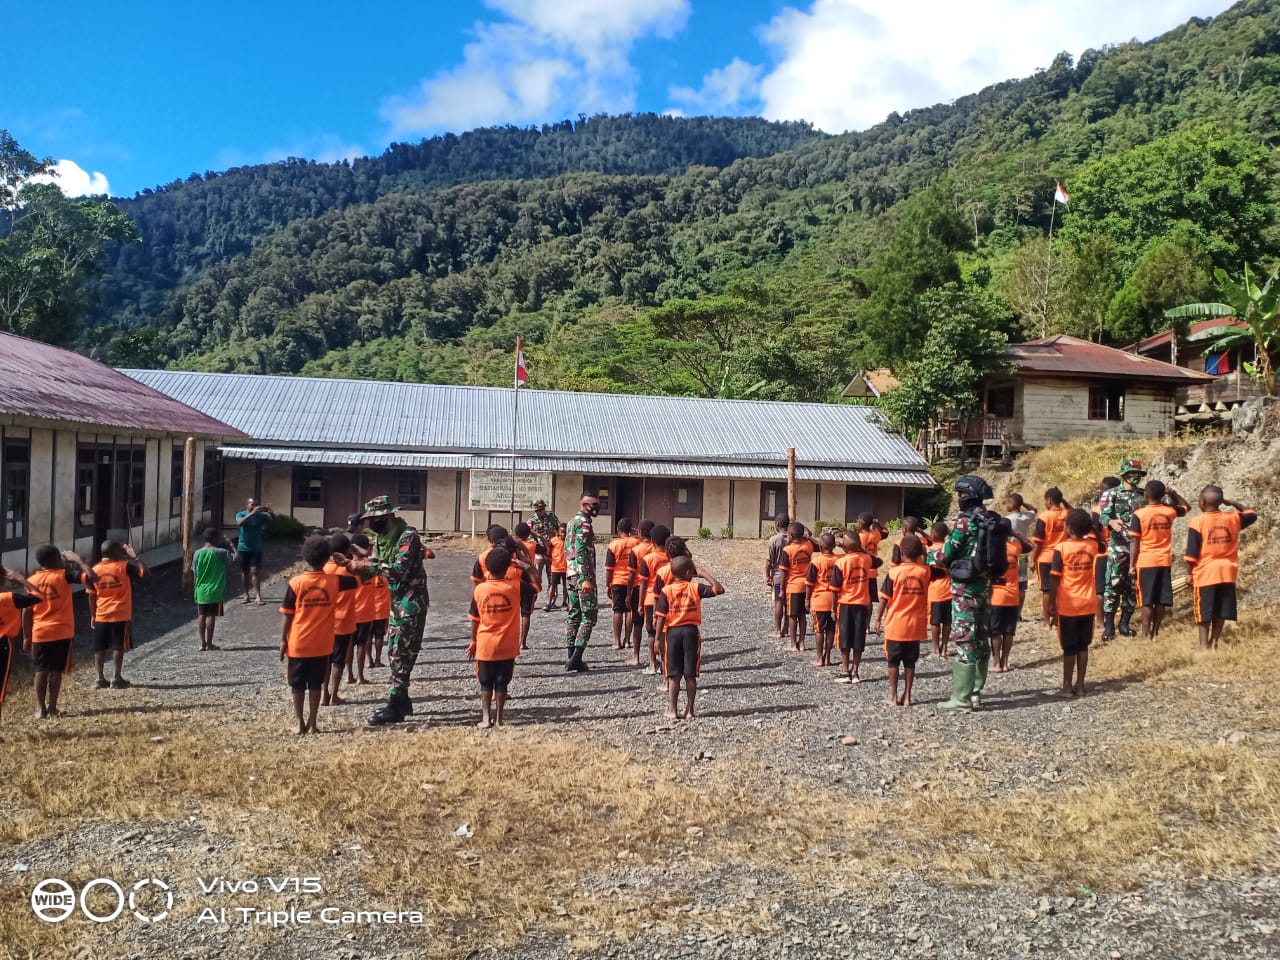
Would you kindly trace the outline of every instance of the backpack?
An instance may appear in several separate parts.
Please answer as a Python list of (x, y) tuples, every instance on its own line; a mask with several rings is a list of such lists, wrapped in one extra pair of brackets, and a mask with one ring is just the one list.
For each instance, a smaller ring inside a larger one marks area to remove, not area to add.
[(957, 559), (950, 566), (950, 575), (954, 581), (969, 583), (985, 580), (1002, 581), (1008, 567), (1006, 544), (1012, 530), (1008, 519), (988, 510), (982, 509), (973, 513), (970, 518), (971, 529), (975, 529), (977, 534), (974, 548), (969, 556)]

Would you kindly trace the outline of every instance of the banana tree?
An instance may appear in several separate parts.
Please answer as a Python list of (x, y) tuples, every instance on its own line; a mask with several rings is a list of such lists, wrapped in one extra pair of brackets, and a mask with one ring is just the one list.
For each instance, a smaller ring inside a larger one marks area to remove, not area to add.
[(1241, 283), (1234, 281), (1220, 267), (1214, 271), (1215, 282), (1224, 302), (1193, 303), (1166, 310), (1164, 316), (1170, 320), (1234, 317), (1245, 325), (1201, 331), (1186, 338), (1189, 342), (1210, 341), (1209, 351), (1223, 351), (1251, 344), (1255, 347), (1255, 362), (1242, 364), (1245, 371), (1273, 397), (1276, 393), (1276, 375), (1272, 358), (1280, 347), (1280, 264), (1260, 284), (1246, 263)]

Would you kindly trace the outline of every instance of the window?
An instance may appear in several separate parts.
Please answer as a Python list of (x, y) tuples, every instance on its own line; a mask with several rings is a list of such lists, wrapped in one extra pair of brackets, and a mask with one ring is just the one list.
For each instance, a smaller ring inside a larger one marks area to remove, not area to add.
[(219, 456), (216, 446), (206, 445), (204, 455), (202, 490), (202, 511), (207, 512), (212, 511), (219, 486)]
[[(76, 537), (94, 536), (98, 494), (98, 460), (100, 449), (94, 445), (80, 444), (77, 449), (75, 499), (76, 508), (75, 517)], [(106, 463), (110, 463), (110, 449), (102, 451)]]
[(0, 505), (3, 509), (0, 515), (0, 549), (13, 549), (26, 547), (28, 539), (28, 521), (30, 466), (30, 449), (28, 440), (5, 440), (0, 451)]
[(783, 483), (762, 483), (761, 510), (761, 520), (772, 520), (780, 514), (788, 512), (787, 499), (787, 485)]
[(685, 517), (700, 518), (702, 514), (702, 480), (677, 480), (674, 515), (678, 517)]
[(130, 527), (140, 526), (144, 523), (145, 507), (145, 498), (146, 452), (145, 447), (133, 447), (119, 448), (117, 462), (122, 465), (123, 470), (128, 475), (125, 484), (125, 526)]
[(182, 505), (182, 498), (184, 483), (184, 467), (185, 459), (184, 448), (179, 445), (173, 445), (171, 457), (170, 516), (176, 517), (181, 515)]
[(397, 479), (398, 501), (398, 506), (410, 506), (417, 507), (422, 505), (422, 490), (421, 475), (415, 472), (400, 472)]
[(1089, 388), (1089, 407), (1088, 416), (1090, 420), (1124, 421), (1125, 390), (1122, 384), (1107, 384), (1101, 386), (1097, 386)]
[(998, 418), (1010, 418), (1014, 416), (1015, 392), (1013, 384), (987, 390), (987, 415)]
[(593, 493), (599, 500), (600, 504), (599, 513), (610, 514), (610, 480), (606, 477), (593, 477), (589, 476), (584, 478), (584, 492)]
[(314, 471), (295, 469), (294, 474), (294, 506), (314, 506), (323, 504), (323, 484), (320, 474)]

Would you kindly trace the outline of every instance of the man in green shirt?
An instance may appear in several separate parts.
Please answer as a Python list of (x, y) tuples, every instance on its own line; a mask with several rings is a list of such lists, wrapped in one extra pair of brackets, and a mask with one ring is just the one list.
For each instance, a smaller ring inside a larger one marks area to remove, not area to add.
[(263, 604), (259, 572), (262, 562), (265, 531), (274, 518), (270, 505), (257, 504), (253, 498), (246, 500), (246, 509), (238, 512), (236, 516), (239, 533), (236, 551), (241, 566), (244, 591), (244, 603), (251, 603), (251, 594), (256, 592), (257, 604)]
[(204, 545), (193, 554), (192, 567), (194, 578), (194, 595), (197, 608), (201, 651), (220, 649), (214, 642), (215, 619), (222, 613), (222, 604), (226, 597), (227, 574), (236, 561), (236, 550), (218, 528), (212, 527), (205, 530), (203, 537)]

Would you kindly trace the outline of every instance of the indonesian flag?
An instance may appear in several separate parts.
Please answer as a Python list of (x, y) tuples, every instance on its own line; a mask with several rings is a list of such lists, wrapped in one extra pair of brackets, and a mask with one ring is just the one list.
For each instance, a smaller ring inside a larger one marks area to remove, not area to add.
[(1056, 185), (1054, 197), (1054, 202), (1063, 205), (1068, 205), (1070, 197), (1066, 190), (1063, 187), (1059, 181)]
[(518, 337), (517, 340), (515, 356), (515, 386), (517, 387), (528, 382), (528, 372), (524, 357), (522, 345), (522, 338)]

